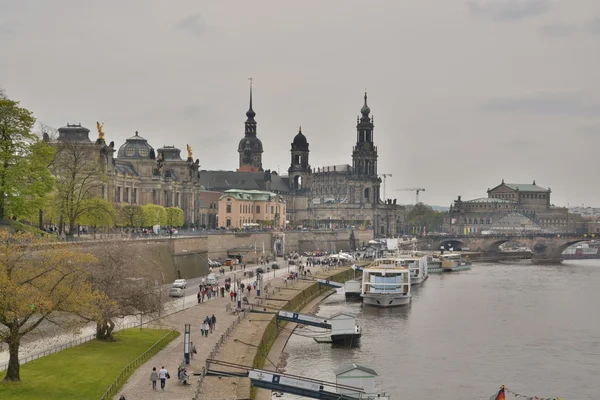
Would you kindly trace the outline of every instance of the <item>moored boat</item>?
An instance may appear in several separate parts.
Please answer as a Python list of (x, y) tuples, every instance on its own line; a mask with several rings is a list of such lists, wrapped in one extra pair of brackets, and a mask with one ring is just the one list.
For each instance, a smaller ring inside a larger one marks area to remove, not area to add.
[(465, 270), (471, 269), (472, 262), (468, 257), (461, 254), (455, 253), (446, 254), (440, 255), (441, 264), (441, 268), (443, 272), (449, 272)]
[(401, 258), (401, 265), (406, 267), (410, 270), (411, 280), (411, 285), (418, 285), (423, 283), (428, 277), (428, 265), (427, 256), (423, 256), (419, 257)]
[(384, 258), (374, 260), (371, 264), (363, 269), (363, 274), (361, 296), (365, 304), (374, 306), (385, 307), (391, 307), (409, 305), (411, 298), (411, 272), (408, 267), (402, 266), (402, 259), (396, 258)]

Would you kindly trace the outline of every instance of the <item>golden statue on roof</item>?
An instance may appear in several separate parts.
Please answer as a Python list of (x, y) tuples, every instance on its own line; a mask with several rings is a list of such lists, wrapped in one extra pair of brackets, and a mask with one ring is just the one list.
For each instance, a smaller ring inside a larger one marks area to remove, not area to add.
[(192, 158), (192, 149), (190, 145), (188, 144), (186, 145), (187, 147), (188, 158)]
[(103, 127), (104, 123), (97, 122), (97, 126), (98, 136), (99, 139), (104, 140), (104, 134)]

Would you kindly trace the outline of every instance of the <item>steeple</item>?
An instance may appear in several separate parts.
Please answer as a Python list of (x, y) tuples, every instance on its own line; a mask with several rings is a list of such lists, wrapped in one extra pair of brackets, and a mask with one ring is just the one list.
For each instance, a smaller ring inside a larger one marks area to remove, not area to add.
[(244, 138), (241, 139), (238, 146), (239, 160), (239, 167), (238, 171), (255, 172), (262, 171), (262, 159), (263, 147), (261, 141), (257, 137), (257, 123), (254, 118), (256, 114), (253, 109), (253, 91), (252, 78), (249, 78), (250, 83), (249, 104), (249, 108), (246, 113), (247, 119), (245, 122), (245, 127)]
[(256, 114), (253, 109), (252, 78), (249, 78), (250, 84), (249, 110), (246, 113), (247, 119), (245, 123), (245, 137), (256, 137), (256, 132), (257, 124), (254, 118)]
[(256, 115), (252, 107), (253, 106), (252, 85), (252, 78), (249, 78), (250, 84), (250, 94), (249, 105), (249, 109), (246, 114), (247, 118), (247, 119), (246, 123), (253, 122), (255, 122), (254, 118)]

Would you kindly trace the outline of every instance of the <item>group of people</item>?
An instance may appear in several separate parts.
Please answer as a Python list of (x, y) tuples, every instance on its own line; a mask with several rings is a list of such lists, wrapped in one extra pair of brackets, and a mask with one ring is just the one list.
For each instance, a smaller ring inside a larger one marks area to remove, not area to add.
[(157, 383), (160, 379), (160, 386), (161, 390), (165, 391), (166, 381), (166, 380), (171, 378), (168, 372), (163, 365), (159, 371), (156, 370), (156, 367), (153, 367), (150, 377), (151, 383), (152, 383), (152, 387), (154, 391), (157, 391)]
[(201, 333), (203, 337), (208, 337), (208, 334), (213, 332), (216, 328), (216, 323), (217, 319), (213, 313), (211, 317), (207, 316), (201, 324)]

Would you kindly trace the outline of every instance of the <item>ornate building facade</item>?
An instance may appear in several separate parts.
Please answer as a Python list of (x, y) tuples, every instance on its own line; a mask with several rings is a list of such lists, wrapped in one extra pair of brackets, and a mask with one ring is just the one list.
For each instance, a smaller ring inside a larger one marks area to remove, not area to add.
[(501, 184), (487, 191), (488, 196), (471, 200), (462, 200), (460, 195), (452, 204), (443, 226), (444, 231), (457, 234), (474, 233), (485, 231), (501, 231), (512, 230), (558, 232), (569, 232), (574, 230), (574, 225), (570, 223), (568, 209), (564, 207), (554, 207), (551, 202), (551, 189), (538, 186), (534, 180), (532, 184), (519, 184), (505, 183), (503, 179)]
[(312, 170), (309, 163), (308, 141), (300, 131), (291, 145), (292, 164), (288, 170), (291, 191), (294, 198), (292, 209), (288, 208), (289, 218), (297, 223), (301, 222), (307, 225), (315, 224), (331, 226), (342, 226), (369, 227), (379, 236), (391, 236), (400, 233), (404, 219), (404, 207), (396, 204), (393, 200), (381, 199), (380, 192), (381, 181), (377, 169), (378, 155), (374, 140), (374, 120), (367, 102), (367, 94), (365, 93), (361, 116), (357, 118), (356, 144), (352, 148), (352, 165), (337, 165), (319, 168)]
[(374, 140), (374, 120), (365, 95), (356, 126), (356, 142), (352, 149), (352, 163), (312, 169), (309, 160), (309, 142), (300, 128), (292, 141), (290, 151), (291, 159), (287, 177), (264, 168), (262, 164), (263, 144), (258, 137), (251, 84), (249, 107), (246, 116), (244, 135), (238, 145), (239, 166), (236, 171), (199, 170), (199, 159), (193, 160), (191, 149), (188, 145), (188, 158), (182, 159), (180, 150), (173, 146), (164, 146), (155, 150), (137, 131), (117, 151), (113, 141), (107, 146), (99, 124), (99, 139), (92, 143), (89, 137), (89, 130), (79, 125), (68, 125), (59, 129), (59, 141), (76, 143), (87, 146), (103, 165), (106, 182), (96, 195), (118, 204), (156, 204), (168, 207), (173, 206), (183, 208), (185, 224), (213, 228), (220, 226), (227, 227), (227, 216), (221, 215), (220, 204), (223, 198), (220, 194), (230, 190), (270, 192), (278, 196), (277, 202), (284, 201), (273, 214), (229, 216), (231, 228), (258, 221), (277, 221), (273, 226), (283, 226), (287, 223), (308, 226), (350, 226), (374, 230), (376, 235), (389, 236), (399, 234), (403, 223), (404, 208), (393, 201), (380, 198), (381, 181), (377, 171), (378, 155)]
[(184, 220), (186, 224), (196, 223), (200, 214), (200, 196), (203, 189), (199, 183), (199, 160), (192, 160), (192, 150), (188, 147), (188, 156), (186, 160), (182, 159), (178, 148), (171, 146), (164, 146), (156, 150), (137, 132), (126, 140), (117, 152), (113, 141), (106, 145), (100, 124), (98, 128), (100, 137), (93, 143), (89, 137), (90, 130), (79, 125), (68, 124), (58, 129), (59, 135), (55, 145), (59, 146), (67, 144), (88, 150), (90, 158), (101, 166), (105, 178), (93, 195), (99, 196), (117, 204), (157, 204), (166, 207), (178, 207), (184, 209)]

